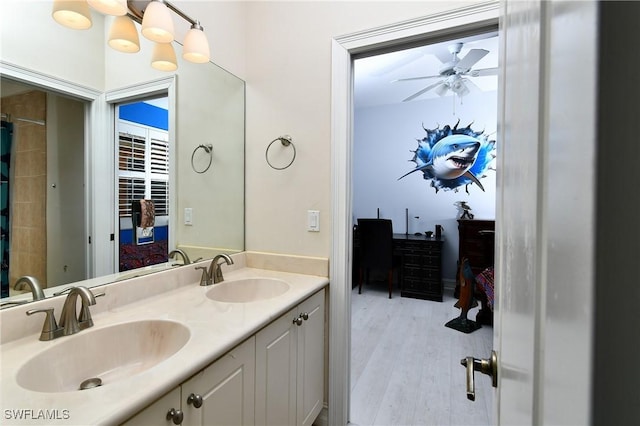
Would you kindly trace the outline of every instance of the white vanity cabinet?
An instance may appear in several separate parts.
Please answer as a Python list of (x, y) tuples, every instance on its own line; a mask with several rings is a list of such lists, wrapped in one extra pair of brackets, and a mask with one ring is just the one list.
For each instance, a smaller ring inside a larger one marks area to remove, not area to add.
[(177, 418), (182, 414), (181, 407), (181, 388), (179, 386), (174, 389), (134, 416), (121, 425), (124, 426), (139, 426), (160, 425), (164, 426), (173, 425), (172, 417), (167, 414), (171, 411), (174, 417)]
[(324, 332), (325, 310), (325, 291), (321, 290), (256, 334), (255, 425), (311, 425), (322, 408), (324, 388)]
[[(254, 425), (255, 338), (253, 336), (209, 366), (123, 424), (125, 426), (173, 425), (180, 424), (185, 426), (200, 425), (214, 426), (219, 425)], [(168, 413), (172, 410), (173, 417)]]
[(265, 327), (201, 371), (127, 421), (122, 426), (155, 425), (256, 425), (311, 425), (321, 411), (324, 397), (325, 290), (322, 289)]
[(252, 337), (246, 341), (186, 382), (182, 384), (182, 404), (184, 415), (183, 426), (205, 425), (209, 426), (224, 425), (254, 425), (255, 338)]

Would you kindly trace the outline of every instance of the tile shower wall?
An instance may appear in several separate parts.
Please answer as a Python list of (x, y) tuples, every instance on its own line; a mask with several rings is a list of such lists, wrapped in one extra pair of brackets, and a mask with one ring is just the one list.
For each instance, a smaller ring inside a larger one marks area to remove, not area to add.
[[(29, 275), (36, 277), (44, 288), (46, 285), (46, 252), (47, 248), (46, 215), (46, 197), (47, 161), (46, 126), (13, 119), (14, 127), (14, 156), (12, 188), (10, 202), (12, 207), (11, 216), (12, 227), (11, 234), (10, 283), (14, 283), (20, 276)], [(44, 122), (46, 118), (46, 93), (39, 91), (33, 91), (2, 98), (0, 110), (14, 117), (27, 118)]]

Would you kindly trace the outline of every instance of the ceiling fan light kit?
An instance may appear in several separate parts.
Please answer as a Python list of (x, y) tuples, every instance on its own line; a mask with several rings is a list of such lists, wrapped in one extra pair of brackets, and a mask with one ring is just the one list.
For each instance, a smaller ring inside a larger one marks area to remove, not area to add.
[(498, 68), (491, 68), (476, 70), (471, 68), (490, 52), (485, 49), (471, 49), (462, 59), (458, 56), (462, 50), (464, 43), (458, 42), (448, 46), (448, 50), (452, 57), (450, 61), (444, 63), (439, 67), (438, 74), (426, 76), (405, 78), (395, 80), (392, 82), (401, 82), (425, 79), (440, 78), (441, 80), (422, 89), (403, 100), (403, 102), (411, 101), (432, 90), (440, 97), (444, 97), (450, 92), (461, 98), (473, 92), (481, 90), (467, 77), (472, 77), (492, 75), (497, 75)]
[(191, 18), (175, 6), (165, 0), (54, 0), (53, 4), (52, 17), (63, 26), (73, 29), (89, 29), (92, 25), (90, 6), (101, 14), (116, 16), (109, 32), (108, 45), (118, 51), (126, 53), (135, 53), (140, 51), (140, 42), (134, 21), (141, 25), (141, 32), (144, 37), (155, 42), (151, 64), (153, 68), (165, 71), (175, 71), (178, 66), (174, 49), (170, 43), (174, 40), (175, 34), (172, 12), (192, 25), (184, 39), (182, 57), (189, 62), (198, 63), (207, 63), (210, 59), (210, 50), (208, 41), (200, 22)]

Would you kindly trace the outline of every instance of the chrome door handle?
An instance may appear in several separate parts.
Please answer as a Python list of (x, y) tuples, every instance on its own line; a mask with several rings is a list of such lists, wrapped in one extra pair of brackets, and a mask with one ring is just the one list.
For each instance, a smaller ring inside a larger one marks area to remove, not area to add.
[(461, 365), (466, 368), (466, 378), (467, 398), (472, 401), (475, 401), (475, 387), (474, 372), (479, 371), (484, 374), (488, 375), (492, 377), (492, 386), (497, 388), (497, 379), (498, 375), (497, 368), (498, 361), (496, 351), (491, 351), (491, 357), (487, 359), (479, 359), (469, 356), (461, 360)]

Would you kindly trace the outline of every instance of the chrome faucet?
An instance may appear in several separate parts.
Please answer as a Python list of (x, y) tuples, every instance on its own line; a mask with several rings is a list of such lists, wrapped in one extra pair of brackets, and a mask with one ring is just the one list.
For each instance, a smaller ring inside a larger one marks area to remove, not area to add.
[(168, 256), (170, 258), (174, 258), (175, 253), (176, 254), (178, 254), (182, 257), (183, 261), (183, 264), (186, 265), (190, 264), (191, 262), (188, 256), (183, 250), (179, 249), (175, 249), (170, 252)]
[(15, 290), (22, 290), (23, 284), (27, 284), (30, 289), (33, 296), (33, 301), (45, 299), (44, 293), (38, 281), (35, 277), (29, 276), (21, 276), (16, 282), (14, 286)]
[[(59, 324), (56, 322), (53, 308), (40, 309), (30, 310), (25, 313), (29, 316), (41, 312), (45, 313), (46, 317), (40, 337), (40, 340), (52, 340), (62, 336), (72, 335), (82, 330), (93, 326), (93, 322), (89, 308), (90, 305), (95, 305), (95, 298), (104, 295), (104, 293), (95, 295), (87, 288), (82, 285), (77, 287), (71, 287), (69, 292), (65, 300), (60, 317)], [(77, 313), (77, 308), (76, 304), (78, 295), (81, 297), (82, 305), (79, 315)]]

